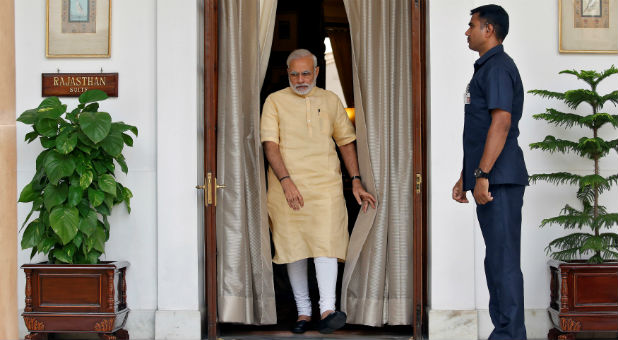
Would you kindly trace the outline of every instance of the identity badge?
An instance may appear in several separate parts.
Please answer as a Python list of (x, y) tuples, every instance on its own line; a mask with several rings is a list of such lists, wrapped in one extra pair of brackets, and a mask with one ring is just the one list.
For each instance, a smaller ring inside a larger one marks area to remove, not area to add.
[(465, 93), (464, 96), (464, 104), (467, 105), (471, 103), (470, 86), (470, 84), (469, 83), (466, 87)]

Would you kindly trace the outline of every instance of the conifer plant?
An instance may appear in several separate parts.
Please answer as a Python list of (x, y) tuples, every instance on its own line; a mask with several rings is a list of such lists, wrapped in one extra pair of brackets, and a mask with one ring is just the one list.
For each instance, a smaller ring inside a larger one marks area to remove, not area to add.
[[(615, 228), (618, 223), (618, 213), (610, 213), (605, 206), (599, 204), (600, 195), (610, 190), (618, 181), (618, 173), (604, 178), (601, 174), (601, 162), (603, 158), (618, 151), (618, 139), (606, 140), (599, 136), (599, 130), (603, 127), (611, 129), (610, 136), (617, 137), (615, 132), (618, 127), (618, 115), (607, 113), (604, 109), (615, 108), (618, 103), (618, 90), (602, 95), (597, 92), (597, 86), (603, 80), (618, 73), (618, 69), (613, 66), (601, 73), (588, 70), (564, 70), (559, 74), (570, 74), (585, 82), (590, 87), (570, 90), (563, 93), (544, 90), (532, 90), (528, 92), (546, 98), (559, 99), (574, 111), (582, 104), (588, 104), (591, 109), (591, 114), (580, 114), (573, 112), (561, 112), (552, 108), (547, 109), (545, 113), (535, 114), (534, 118), (568, 129), (577, 126), (589, 131), (591, 135), (585, 136), (576, 141), (562, 139), (549, 135), (543, 141), (530, 144), (531, 149), (538, 149), (552, 153), (572, 153), (589, 160), (593, 165), (593, 173), (581, 175), (567, 172), (546, 173), (530, 175), (530, 182), (544, 181), (557, 185), (565, 184), (578, 186), (577, 197), (581, 204), (577, 207), (566, 204), (558, 216), (547, 218), (542, 221), (540, 228), (549, 225), (559, 225), (567, 229), (574, 229), (572, 233), (551, 241), (545, 250), (554, 259), (564, 261), (587, 259), (589, 263), (601, 263), (605, 261), (618, 259), (618, 235)], [(616, 205), (615, 200), (610, 203)]]

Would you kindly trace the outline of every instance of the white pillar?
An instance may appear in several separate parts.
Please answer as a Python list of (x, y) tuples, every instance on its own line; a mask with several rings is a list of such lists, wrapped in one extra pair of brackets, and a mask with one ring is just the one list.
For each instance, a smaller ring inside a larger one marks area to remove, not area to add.
[(198, 221), (198, 193), (195, 188), (199, 165), (197, 155), (198, 135), (198, 76), (199, 70), (198, 47), (198, 19), (199, 1), (157, 0), (156, 23), (156, 52), (157, 166), (157, 224), (158, 308), (155, 319), (155, 339), (201, 339), (201, 331), (199, 262), (201, 243)]

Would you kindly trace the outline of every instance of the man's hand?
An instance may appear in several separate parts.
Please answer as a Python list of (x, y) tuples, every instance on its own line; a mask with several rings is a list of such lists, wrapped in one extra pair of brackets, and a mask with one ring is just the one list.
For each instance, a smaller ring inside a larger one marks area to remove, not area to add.
[(477, 204), (483, 205), (489, 202), (493, 201), (493, 198), (488, 190), (489, 188), (489, 180), (484, 178), (477, 178), (474, 190), (473, 195)]
[(456, 201), (460, 203), (467, 203), (469, 202), (466, 196), (466, 192), (464, 191), (463, 190), (463, 181), (461, 177), (459, 177), (461, 178), (457, 181), (452, 190), (452, 198)]
[(355, 198), (359, 205), (363, 205), (362, 206), (363, 213), (367, 211), (369, 204), (374, 210), (375, 208), (376, 199), (369, 193), (365, 190), (360, 180), (357, 179), (352, 181), (353, 190), (353, 194)]
[(304, 202), (303, 198), (301, 194), (290, 177), (289, 177), (282, 180), (281, 183), (287, 202), (290, 208), (294, 210), (300, 210), (304, 206)]

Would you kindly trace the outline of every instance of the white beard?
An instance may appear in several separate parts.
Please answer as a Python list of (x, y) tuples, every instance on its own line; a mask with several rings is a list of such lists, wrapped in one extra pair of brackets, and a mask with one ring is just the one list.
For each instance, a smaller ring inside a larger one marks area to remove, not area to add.
[(301, 95), (305, 95), (309, 93), (315, 86), (317, 81), (317, 77), (315, 77), (311, 84), (303, 83), (301, 83), (296, 85), (297, 87), (300, 86), (307, 86), (307, 89), (303, 90), (300, 90), (297, 88), (289, 81), (289, 84), (291, 88), (296, 94)]

